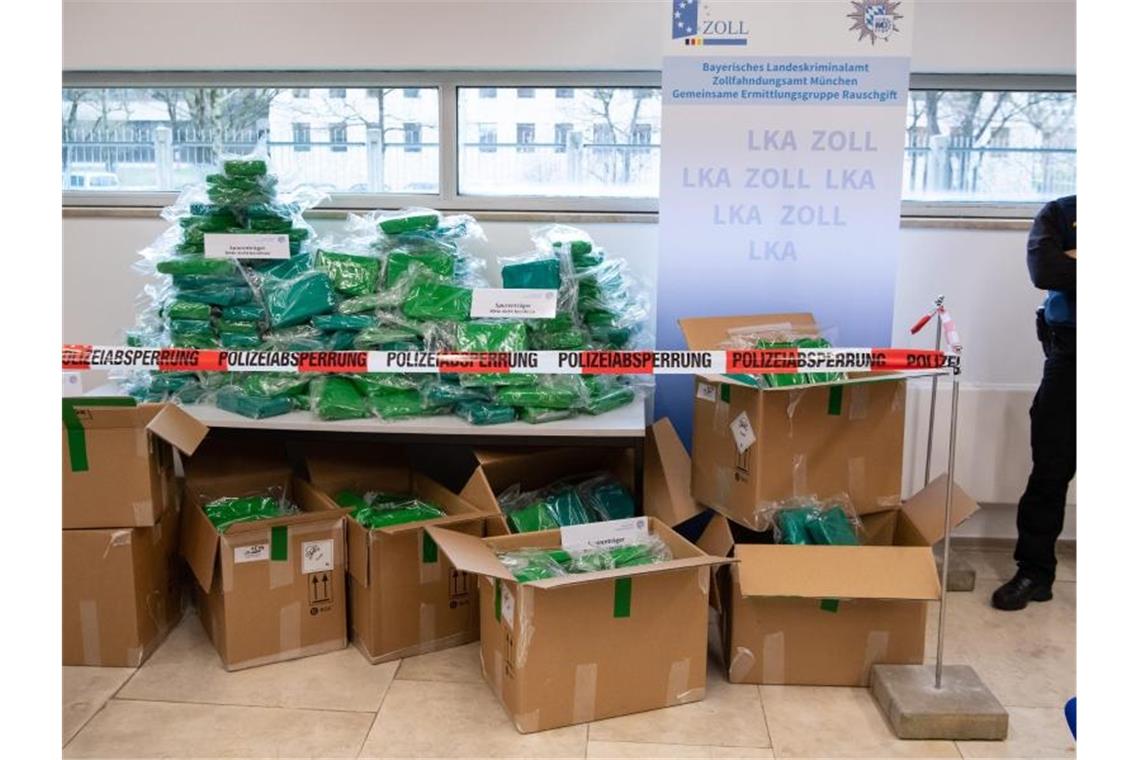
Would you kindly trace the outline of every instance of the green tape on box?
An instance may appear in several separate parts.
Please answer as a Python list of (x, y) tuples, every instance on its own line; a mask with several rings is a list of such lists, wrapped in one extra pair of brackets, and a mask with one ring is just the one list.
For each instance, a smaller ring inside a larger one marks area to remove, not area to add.
[(631, 605), (632, 583), (632, 578), (628, 577), (615, 579), (614, 594), (614, 618), (626, 618), (630, 617)]
[(138, 404), (133, 397), (81, 397), (62, 399), (62, 414), (63, 424), (67, 430), (67, 442), (72, 472), (83, 472), (89, 470), (85, 433), (81, 422), (75, 410), (75, 406), (128, 407), (134, 407)]
[(823, 599), (820, 603), (820, 609), (826, 612), (835, 613), (838, 611), (839, 605), (839, 599)]
[(422, 544), (421, 559), (424, 564), (435, 564), (438, 560), (438, 546), (432, 537), (426, 531), (422, 531)]
[(499, 579), (495, 579), (494, 584), (494, 615), (496, 621), (501, 621), (501, 582)]
[(722, 383), (720, 387), (720, 397), (722, 402), (729, 403), (730, 401), (730, 385)]
[(270, 561), (286, 561), (288, 558), (288, 526), (275, 526), (271, 528), (271, 536)]
[(833, 416), (839, 416), (842, 410), (843, 390), (842, 386), (832, 386), (829, 390), (828, 405), (827, 414)]

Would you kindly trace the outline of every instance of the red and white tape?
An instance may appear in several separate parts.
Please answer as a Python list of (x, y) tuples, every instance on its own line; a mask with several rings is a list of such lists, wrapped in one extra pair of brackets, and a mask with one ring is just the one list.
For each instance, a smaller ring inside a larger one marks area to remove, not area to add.
[(630, 375), (719, 374), (729, 373), (753, 375), (786, 374), (802, 372), (928, 372), (932, 370), (959, 370), (960, 357), (942, 351), (888, 348), (837, 348), (686, 351), (535, 351), (500, 353), (389, 351), (257, 351), (217, 349), (151, 348), (71, 344), (63, 346), (62, 365), (64, 370), (129, 369), (168, 372), (199, 371), (353, 373), (431, 373), (615, 374)]

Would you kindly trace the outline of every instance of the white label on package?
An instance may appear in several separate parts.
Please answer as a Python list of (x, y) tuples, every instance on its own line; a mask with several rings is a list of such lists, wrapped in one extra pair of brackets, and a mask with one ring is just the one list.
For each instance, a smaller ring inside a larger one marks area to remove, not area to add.
[(302, 542), (301, 546), (302, 564), (302, 574), (333, 570), (333, 563), (334, 541), (330, 539), (316, 541)]
[(730, 428), (739, 452), (742, 453), (748, 449), (757, 440), (746, 412), (741, 412), (730, 424)]
[(243, 563), (266, 560), (269, 558), (270, 550), (269, 544), (262, 543), (251, 545), (234, 547), (234, 563)]
[(698, 382), (697, 391), (697, 398), (706, 401), (715, 402), (716, 398), (716, 393), (715, 388), (713, 385), (701, 382)]
[(555, 317), (558, 291), (551, 289), (512, 289), (476, 288), (473, 292), (470, 316), (474, 318), (521, 318), (550, 319)]
[(290, 259), (289, 235), (273, 234), (243, 234), (209, 233), (205, 235), (205, 258), (244, 259)]
[(515, 605), (513, 596), (507, 584), (500, 582), (500, 616), (502, 620), (507, 626), (513, 630), (514, 609)]
[(561, 542), (563, 548), (569, 550), (592, 549), (608, 549), (636, 543), (644, 543), (648, 537), (648, 524), (646, 516), (625, 519), (568, 526), (561, 528)]

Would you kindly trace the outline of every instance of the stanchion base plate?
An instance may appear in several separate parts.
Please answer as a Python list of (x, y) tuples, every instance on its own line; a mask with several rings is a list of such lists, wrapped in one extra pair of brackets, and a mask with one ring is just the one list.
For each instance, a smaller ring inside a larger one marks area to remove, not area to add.
[(874, 665), (871, 674), (871, 691), (896, 736), (901, 739), (984, 740), (1004, 740), (1008, 733), (1008, 714), (971, 667), (962, 665), (944, 666), (941, 688), (935, 688), (935, 667), (920, 665)]

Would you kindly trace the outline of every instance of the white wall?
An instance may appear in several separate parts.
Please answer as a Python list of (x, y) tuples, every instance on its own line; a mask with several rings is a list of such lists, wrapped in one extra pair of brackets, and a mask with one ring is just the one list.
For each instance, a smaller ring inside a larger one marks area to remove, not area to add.
[[(64, 0), (64, 68), (71, 70), (128, 69), (144, 70), (446, 69), (502, 69), (545, 70), (610, 69), (659, 70), (668, 4), (665, 0), (612, 0), (592, 2), (418, 0), (414, 2), (193, 2), (185, 0)], [(903, 22), (916, 24), (912, 70), (925, 73), (1075, 73), (1075, 0), (924, 0), (903, 2)], [(842, 14), (836, 23), (848, 23)]]

